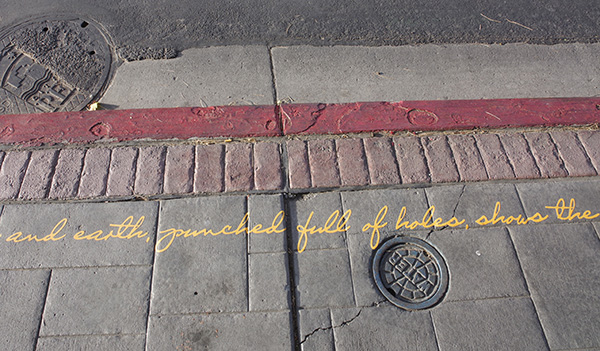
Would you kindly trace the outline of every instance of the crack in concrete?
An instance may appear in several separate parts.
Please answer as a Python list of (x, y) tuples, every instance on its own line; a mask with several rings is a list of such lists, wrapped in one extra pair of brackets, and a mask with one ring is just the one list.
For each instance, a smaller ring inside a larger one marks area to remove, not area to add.
[[(353, 317), (347, 320), (336, 326), (324, 327), (320, 327), (315, 329), (309, 333), (305, 335), (300, 343), (300, 345), (301, 345), (308, 340), (311, 336), (320, 331), (323, 331), (330, 330), (342, 327), (347, 325), (351, 323), (358, 318), (365, 307), (361, 307), (357, 314)], [(377, 307), (382, 304), (386, 302), (386, 300), (382, 300), (374, 303), (367, 307)]]
[[(452, 214), (451, 218), (456, 217), (456, 212), (459, 205), (461, 199), (465, 192), (466, 187), (467, 186), (463, 185), (461, 191), (459, 195), (455, 206), (453, 210), (453, 214)], [(433, 229), (428, 232), (425, 238), (425, 240), (428, 240), (433, 232), (439, 231), (443, 231), (447, 229), (449, 227), (447, 226), (442, 227), (444, 228), (438, 229)]]

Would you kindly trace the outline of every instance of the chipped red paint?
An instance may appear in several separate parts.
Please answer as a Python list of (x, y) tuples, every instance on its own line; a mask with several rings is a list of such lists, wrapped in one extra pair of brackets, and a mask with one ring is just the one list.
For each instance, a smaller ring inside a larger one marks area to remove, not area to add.
[(275, 108), (271, 106), (227, 106), (223, 107), (150, 109), (129, 110), (64, 112), (56, 113), (0, 116), (0, 144), (19, 144), (27, 146), (35, 146), (45, 144), (70, 143), (88, 143), (102, 140), (127, 141), (146, 138), (153, 139), (187, 139), (195, 137), (230, 137), (275, 136), (282, 135), (276, 115)]
[(281, 111), (284, 134), (333, 134), (384, 131), (416, 131), (537, 126), (580, 125), (600, 122), (600, 98), (569, 98), (555, 99), (519, 99), (473, 100), (419, 101), (393, 102), (376, 102), (341, 104), (319, 104), (283, 105)]
[(385, 131), (414, 131), (568, 125), (582, 125), (600, 122), (600, 98), (552, 98), (543, 99), (456, 100), (436, 101), (370, 102), (341, 104), (294, 104), (278, 106), (234, 106), (75, 112), (0, 116), (0, 143), (5, 144), (35, 145), (65, 143), (88, 143), (101, 140), (126, 141), (141, 139), (187, 139), (195, 137), (246, 137), (315, 134), (334, 134)]

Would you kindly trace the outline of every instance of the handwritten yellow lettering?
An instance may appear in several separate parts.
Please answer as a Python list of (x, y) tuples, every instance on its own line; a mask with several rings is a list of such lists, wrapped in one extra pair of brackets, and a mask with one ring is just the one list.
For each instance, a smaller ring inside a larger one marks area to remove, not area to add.
[(305, 224), (306, 225), (298, 225), (297, 229), (300, 235), (297, 245), (298, 252), (303, 252), (307, 245), (308, 235), (328, 233), (329, 234), (344, 232), (350, 228), (347, 223), (351, 215), (351, 210), (348, 210), (340, 216), (340, 211), (336, 209), (328, 218), (322, 227), (317, 227), (315, 226), (309, 227), (311, 221), (314, 214), (312, 210)]
[(372, 230), (371, 234), (370, 245), (373, 250), (376, 249), (380, 241), (380, 229), (384, 228), (388, 223), (386, 222), (382, 224), (382, 223), (386, 216), (388, 210), (388, 206), (383, 206), (378, 213), (373, 224), (368, 223), (363, 226), (362, 231), (365, 232)]
[(56, 237), (62, 230), (65, 226), (67, 222), (67, 218), (64, 218), (56, 224), (52, 230), (50, 234), (47, 235), (42, 238), (38, 238), (37, 235), (30, 234), (22, 237), (23, 233), (21, 232), (16, 232), (8, 237), (6, 240), (8, 242), (13, 242), (17, 243), (25, 241), (31, 242), (32, 241), (39, 242), (58, 241), (64, 238), (67, 235), (63, 235), (59, 237)]
[(415, 229), (418, 227), (428, 228), (455, 227), (462, 225), (465, 221), (464, 219), (458, 220), (455, 216), (446, 221), (441, 217), (439, 217), (432, 221), (435, 213), (435, 206), (431, 206), (425, 213), (421, 221), (403, 221), (406, 214), (406, 207), (403, 207), (401, 210), (396, 223), (396, 230), (403, 228), (411, 229)]
[(496, 224), (500, 222), (504, 224), (510, 224), (515, 222), (519, 225), (526, 224), (530, 222), (539, 223), (545, 221), (550, 216), (543, 216), (537, 212), (533, 215), (529, 217), (525, 218), (521, 215), (515, 216), (507, 216), (509, 217), (499, 215), (501, 208), (501, 202), (496, 202), (493, 213), (492, 217), (488, 219), (484, 214), (478, 219), (475, 222), (480, 225), (483, 226), (491, 224)]
[[(600, 213), (596, 213), (593, 216), (589, 210), (585, 210), (583, 213), (579, 212), (574, 212), (575, 210), (576, 203), (574, 198), (571, 198), (567, 207), (565, 204), (565, 200), (561, 197), (557, 202), (555, 206), (547, 206), (544, 208), (550, 209), (554, 209), (557, 219), (566, 221), (570, 221), (574, 219), (593, 219), (599, 217)], [(568, 212), (566, 215), (566, 217), (564, 213), (566, 209)]]

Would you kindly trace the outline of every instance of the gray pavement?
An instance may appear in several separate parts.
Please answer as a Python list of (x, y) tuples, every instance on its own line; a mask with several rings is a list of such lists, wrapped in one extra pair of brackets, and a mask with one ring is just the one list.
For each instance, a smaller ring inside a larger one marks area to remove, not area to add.
[[(0, 217), (0, 313), (12, 321), (0, 325), (2, 349), (185, 350), (205, 349), (340, 350), (390, 349), (457, 350), (572, 350), (600, 348), (600, 299), (597, 292), (600, 288), (600, 215), (600, 179), (592, 178), (467, 183), (416, 187), (391, 186), (377, 190), (346, 190), (293, 195), (271, 194), (199, 196), (157, 201), (124, 201), (4, 205)], [(385, 241), (398, 235), (424, 238), (442, 253), (450, 271), (449, 288), (443, 300), (431, 309), (408, 312), (389, 303), (377, 289), (372, 272), (373, 240)], [(427, 224), (447, 222), (453, 217), (462, 224), (427, 228)], [(373, 224), (380, 224), (379, 235), (373, 235)], [(384, 205), (388, 211), (377, 220)], [(432, 216), (424, 219), (428, 208)]]

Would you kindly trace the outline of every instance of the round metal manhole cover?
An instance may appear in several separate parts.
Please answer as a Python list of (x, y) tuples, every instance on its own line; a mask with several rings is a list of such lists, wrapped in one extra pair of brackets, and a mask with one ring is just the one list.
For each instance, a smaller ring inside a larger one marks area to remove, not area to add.
[(107, 36), (98, 25), (89, 20), (74, 18), (50, 19), (46, 18), (23, 23), (0, 32), (0, 76), (1, 80), (0, 99), (0, 114), (15, 114), (82, 110), (103, 92), (114, 68), (112, 47)]
[(397, 237), (384, 242), (374, 255), (372, 268), (374, 279), (379, 290), (390, 302), (398, 307), (409, 310), (425, 309), (433, 306), (442, 300), (448, 288), (449, 276), (448, 269), (442, 256), (434, 247), (423, 240), (412, 237)]

